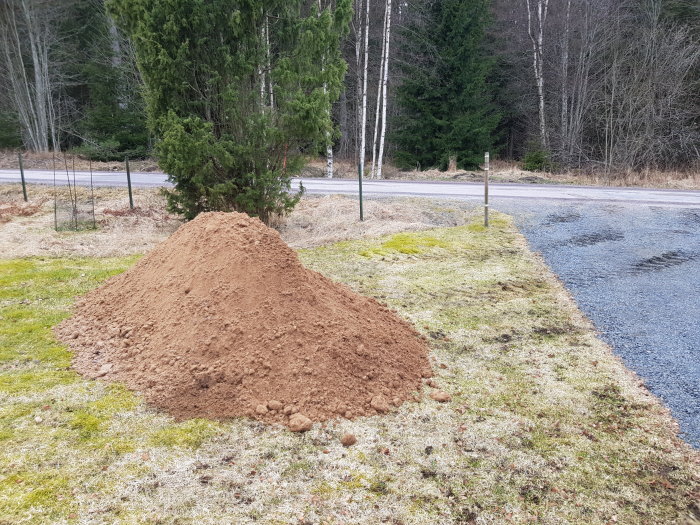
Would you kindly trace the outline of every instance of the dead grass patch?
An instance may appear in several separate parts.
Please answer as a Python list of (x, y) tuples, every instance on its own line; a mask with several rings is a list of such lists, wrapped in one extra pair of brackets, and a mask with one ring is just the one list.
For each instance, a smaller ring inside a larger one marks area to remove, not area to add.
[[(165, 200), (158, 189), (134, 189), (134, 198), (137, 205), (134, 210), (129, 209), (128, 194), (125, 188), (108, 188), (96, 187), (94, 191), (97, 228), (81, 231), (54, 231), (54, 195), (52, 187), (43, 185), (28, 185), (29, 204), (34, 211), (31, 215), (12, 216), (9, 221), (0, 221), (0, 258), (10, 258), (36, 256), (93, 256), (104, 257), (130, 255), (147, 251), (175, 231), (181, 222), (178, 218), (165, 211)], [(0, 202), (20, 203), (22, 186), (16, 185), (0, 185)], [(77, 187), (77, 200), (86, 209), (92, 197), (89, 188)]]
[[(78, 232), (54, 232), (53, 187), (33, 184), (28, 188), (33, 215), (0, 221), (0, 257), (8, 258), (45, 255), (58, 256), (118, 256), (146, 252), (171, 233), (181, 224), (181, 220), (167, 212), (165, 199), (157, 189), (134, 189), (135, 209), (129, 207), (126, 188), (95, 188), (97, 230)], [(311, 247), (354, 238), (375, 236), (409, 230), (414, 231), (443, 226), (456, 226), (464, 223), (472, 203), (441, 202), (424, 199), (366, 199), (365, 204), (365, 222), (359, 222), (357, 199), (341, 196), (305, 196), (291, 215), (278, 221), (275, 225), (286, 242), (296, 248)], [(15, 185), (0, 185), (0, 202), (9, 202), (21, 207), (21, 186)], [(77, 187), (78, 202), (89, 202), (91, 195), (88, 188)]]
[[(75, 171), (87, 171), (92, 167), (93, 171), (125, 171), (125, 161), (111, 161), (107, 162), (95, 161), (90, 161), (78, 155), (69, 154), (65, 157), (70, 170), (75, 166)], [(54, 166), (54, 154), (50, 152), (31, 152), (23, 151), (23, 165), (25, 170), (52, 170)], [(156, 159), (149, 158), (147, 159), (130, 159), (130, 169), (134, 172), (147, 172), (160, 171)], [(6, 149), (0, 151), (0, 169), (19, 169), (17, 150)], [(55, 156), (56, 167), (59, 171), (64, 168), (64, 157), (61, 152)]]
[(359, 205), (357, 199), (336, 195), (322, 197), (308, 196), (302, 199), (290, 216), (281, 220), (276, 226), (285, 241), (292, 247), (303, 248), (323, 245), (344, 240), (378, 236), (405, 231), (417, 231), (442, 226), (455, 226), (464, 224), (468, 216), (467, 210), (475, 207), (474, 203), (460, 203), (414, 198), (365, 199), (364, 204), (364, 221), (359, 221)]

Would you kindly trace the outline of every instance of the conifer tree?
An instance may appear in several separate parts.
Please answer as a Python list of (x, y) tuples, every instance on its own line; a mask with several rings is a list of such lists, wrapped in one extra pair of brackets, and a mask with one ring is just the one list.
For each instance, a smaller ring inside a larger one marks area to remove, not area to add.
[(455, 157), (460, 168), (473, 168), (479, 165), (485, 152), (491, 148), (499, 121), (499, 115), (494, 105), (488, 82), (495, 61), (484, 50), (485, 30), (489, 21), (489, 0), (435, 0), (426, 3), (423, 16), (415, 17), (418, 21), (404, 33), (409, 36), (399, 61), (404, 77), (397, 93), (401, 114), (398, 118), (394, 138), (398, 150), (395, 156), (398, 163), (405, 168), (447, 167), (450, 157)]
[(176, 186), (169, 194), (169, 207), (189, 220), (204, 210), (243, 211), (267, 221), (275, 214), (290, 211), (300, 195), (290, 193), (291, 178), (301, 170), (304, 154), (317, 154), (324, 150), (332, 130), (329, 106), (339, 95), (345, 69), (338, 43), (348, 25), (351, 9), (350, 0), (339, 0), (319, 13), (316, 0), (110, 0), (108, 5), (132, 37), (140, 70), (145, 83), (147, 110), (150, 124), (159, 141), (155, 147), (161, 165)]

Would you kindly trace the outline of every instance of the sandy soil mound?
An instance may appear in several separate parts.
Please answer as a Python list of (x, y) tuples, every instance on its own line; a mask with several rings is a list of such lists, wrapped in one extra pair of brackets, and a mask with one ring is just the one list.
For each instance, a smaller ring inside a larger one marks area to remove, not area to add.
[(296, 253), (283, 242), (277, 232), (241, 213), (207, 213), (186, 224), (133, 267), (82, 298), (76, 306), (75, 315), (58, 326), (56, 334), (76, 351), (74, 367), (89, 377), (121, 381), (144, 394), (146, 400), (180, 418), (248, 416), (292, 426), (300, 422), (297, 412), (315, 421), (342, 416), (347, 418), (384, 412), (406, 400), (421, 384), (421, 378), (431, 375), (426, 346), (420, 335), (407, 323), (380, 304), (301, 266)]

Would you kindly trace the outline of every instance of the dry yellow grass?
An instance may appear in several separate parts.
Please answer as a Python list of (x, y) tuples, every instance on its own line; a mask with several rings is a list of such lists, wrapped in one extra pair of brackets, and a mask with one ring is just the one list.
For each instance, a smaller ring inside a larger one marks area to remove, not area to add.
[[(49, 186), (29, 185), (30, 206), (37, 212), (29, 216), (7, 213), (7, 221), (0, 219), (0, 258), (13, 258), (37, 255), (110, 257), (144, 253), (168, 236), (182, 223), (165, 211), (165, 198), (156, 189), (136, 189), (133, 193), (137, 210), (129, 211), (127, 190), (123, 188), (95, 188), (97, 229), (77, 232), (54, 230), (53, 191)], [(291, 215), (278, 221), (275, 225), (287, 243), (296, 248), (310, 247), (353, 238), (377, 236), (388, 233), (464, 224), (466, 216), (463, 208), (456, 207), (454, 202), (441, 202), (422, 199), (366, 199), (365, 222), (359, 222), (357, 200), (340, 196), (314, 197), (304, 197)], [(20, 185), (10, 185), (0, 185), (0, 216), (3, 207), (23, 207)], [(78, 200), (87, 204), (90, 198), (89, 189), (78, 188)]]
[[(125, 161), (113, 161), (107, 162), (91, 161), (69, 153), (67, 154), (60, 153), (54, 156), (53, 152), (30, 152), (22, 151), (24, 169), (51, 170), (55, 164), (59, 171), (67, 164), (71, 170), (74, 166), (77, 171), (87, 171), (91, 166), (94, 171), (125, 171)], [(18, 151), (10, 149), (0, 149), (0, 169), (19, 169)], [(130, 169), (135, 172), (159, 171), (158, 163), (153, 159), (130, 159)]]
[[(144, 253), (166, 238), (181, 224), (180, 220), (165, 211), (165, 200), (157, 189), (135, 190), (134, 196), (137, 209), (130, 211), (128, 201), (128, 195), (125, 188), (95, 188), (97, 228), (77, 232), (64, 230), (54, 231), (54, 203), (53, 188), (41, 185), (28, 185), (28, 192), (30, 199), (29, 205), (36, 209), (36, 213), (29, 216), (14, 214), (4, 224), (0, 224), (0, 258), (12, 258), (34, 256), (84, 256), (107, 257)], [(0, 206), (23, 206), (20, 185), (0, 185)], [(91, 196), (88, 188), (77, 187), (78, 199), (86, 209)]]

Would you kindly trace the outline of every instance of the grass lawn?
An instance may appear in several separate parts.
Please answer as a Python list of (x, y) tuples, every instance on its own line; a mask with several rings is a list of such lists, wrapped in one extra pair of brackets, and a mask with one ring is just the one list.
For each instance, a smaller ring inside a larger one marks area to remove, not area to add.
[[(177, 422), (143, 404), (138, 396), (118, 385), (85, 380), (70, 370), (70, 352), (53, 338), (51, 328), (69, 314), (73, 298), (133, 264), (136, 258), (0, 259), (0, 524), (41, 523), (322, 523), (326, 524), (555, 523), (608, 524), (693, 523), (700, 491), (699, 454), (677, 439), (669, 414), (597, 337), (558, 281), (528, 249), (508, 217), (497, 215), (488, 231), (476, 225), (345, 242), (299, 252), (304, 264), (390, 305), (430, 338), (437, 385), (454, 397), (448, 405), (434, 402), (423, 392), (420, 402), (408, 403), (386, 416), (318, 425), (303, 436), (248, 420)], [(354, 432), (359, 443), (346, 449), (338, 441), (343, 432)]]

